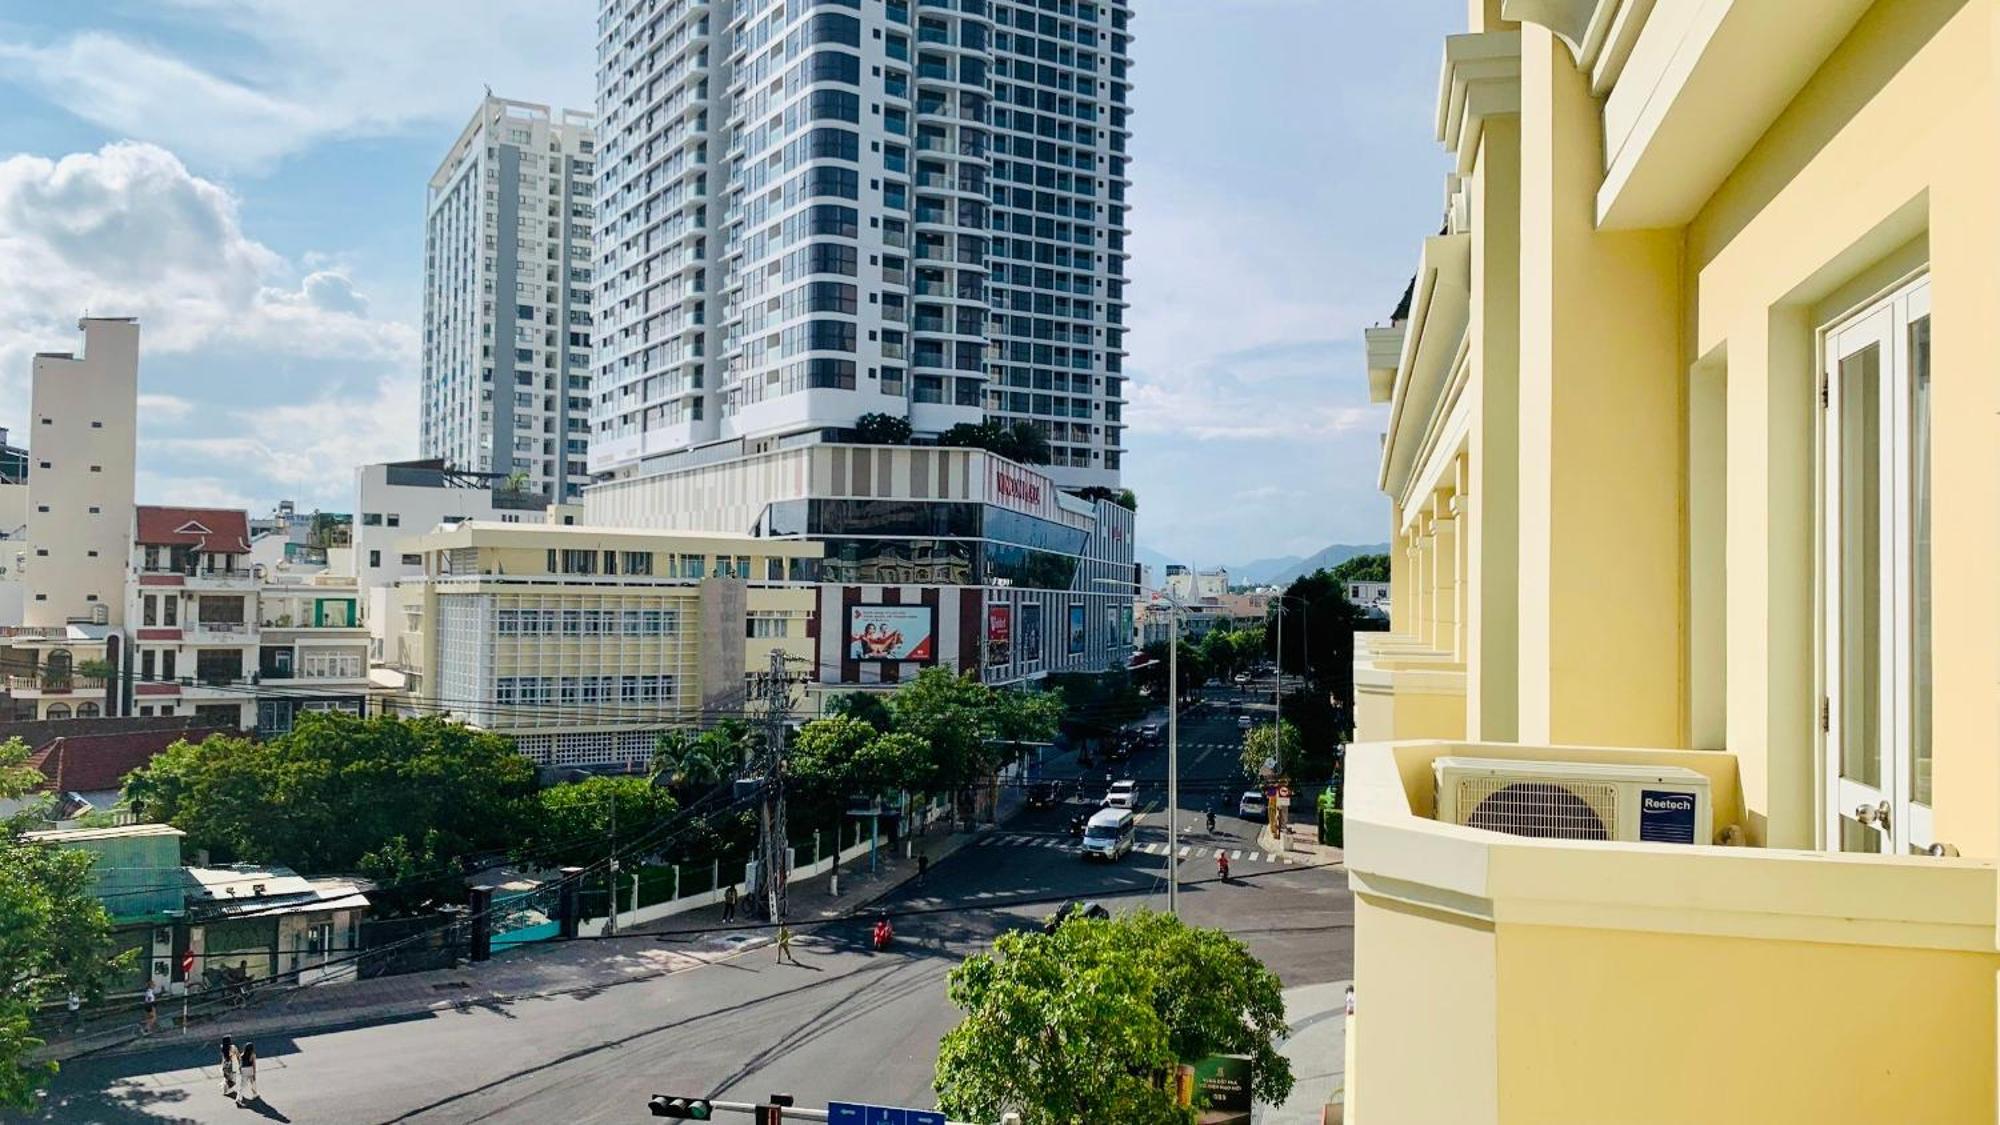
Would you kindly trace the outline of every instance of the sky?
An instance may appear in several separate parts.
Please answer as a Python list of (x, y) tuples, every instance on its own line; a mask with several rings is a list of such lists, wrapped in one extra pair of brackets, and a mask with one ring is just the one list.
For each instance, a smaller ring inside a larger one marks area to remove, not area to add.
[[(278, 500), (349, 511), (356, 465), (416, 455), (424, 185), (489, 85), (499, 95), (566, 108), (591, 109), (594, 5), (590, 0), (100, 0), (85, 5), (33, 0), (0, 8), (0, 426), (26, 438), (31, 353), (78, 349), (78, 315), (137, 315), (142, 323), (140, 501), (269, 509)], [(1140, 0), (1136, 2), (1126, 482), (1139, 495), (1141, 545), (1204, 566), (1384, 539), (1388, 508), (1373, 486), (1384, 408), (1368, 405), (1360, 330), (1387, 318), (1443, 208), (1446, 158), (1432, 136), (1442, 35), (1461, 29), (1463, 0)]]

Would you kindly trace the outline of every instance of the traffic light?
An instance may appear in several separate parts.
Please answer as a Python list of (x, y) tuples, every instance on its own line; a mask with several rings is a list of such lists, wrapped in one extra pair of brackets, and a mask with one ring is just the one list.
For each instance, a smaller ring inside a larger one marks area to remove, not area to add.
[(654, 1095), (648, 1101), (649, 1112), (656, 1117), (703, 1121), (712, 1120), (712, 1105), (708, 1099)]

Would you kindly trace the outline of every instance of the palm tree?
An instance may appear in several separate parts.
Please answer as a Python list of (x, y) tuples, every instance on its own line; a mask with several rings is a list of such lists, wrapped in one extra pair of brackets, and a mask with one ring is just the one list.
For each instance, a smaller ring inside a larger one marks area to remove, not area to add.
[(718, 729), (696, 733), (682, 729), (661, 732), (656, 741), (650, 774), (655, 781), (663, 779), (674, 788), (690, 788), (698, 785), (718, 783), (732, 776), (740, 761), (739, 740), (733, 733)]

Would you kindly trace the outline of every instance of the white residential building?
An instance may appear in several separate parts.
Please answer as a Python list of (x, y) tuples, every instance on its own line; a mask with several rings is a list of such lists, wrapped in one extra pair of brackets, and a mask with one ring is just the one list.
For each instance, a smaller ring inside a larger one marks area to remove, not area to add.
[(524, 473), (529, 487), (557, 501), (578, 496), (588, 477), (595, 157), (590, 114), (489, 96), (485, 98), (429, 182), (426, 235), (421, 447), (423, 454), (469, 472)]
[(421, 555), (401, 550), (406, 541), (437, 528), (471, 520), (509, 523), (542, 521), (549, 502), (533, 490), (518, 492), (507, 489), (505, 475), (464, 471), (448, 467), (444, 459), (430, 459), (365, 465), (357, 469), (355, 518), (352, 533), (352, 570), (358, 580), (363, 618), (373, 636), (372, 657), (385, 660), (382, 622), (390, 607), (389, 595), (397, 581), (423, 575)]
[(247, 515), (242, 510), (138, 506), (125, 611), (133, 641), (125, 663), (131, 674), (131, 713), (138, 715), (196, 715), (217, 726), (282, 734), (299, 710), (336, 709), (362, 714), (367, 694), (367, 632), (359, 623), (359, 593), (351, 578), (279, 576), (251, 562)]
[(52, 627), (75, 622), (117, 626), (123, 623), (125, 571), (134, 510), (139, 325), (132, 318), (85, 318), (78, 323), (84, 337), (84, 353), (39, 353), (33, 357), (25, 538), (7, 561), (24, 585), (23, 623), (29, 626)]
[(747, 0), (725, 9), (697, 0), (600, 0), (598, 57), (599, 223), (591, 470), (623, 478), (808, 442), (846, 440), (863, 413), (905, 417), (919, 436), (935, 436), (963, 421), (1033, 422), (1051, 441), (1050, 476), (1060, 488), (1118, 484), (1124, 443), (1123, 382), (1130, 5), (1124, 0), (936, 0), (802, 4), (792, 0)]

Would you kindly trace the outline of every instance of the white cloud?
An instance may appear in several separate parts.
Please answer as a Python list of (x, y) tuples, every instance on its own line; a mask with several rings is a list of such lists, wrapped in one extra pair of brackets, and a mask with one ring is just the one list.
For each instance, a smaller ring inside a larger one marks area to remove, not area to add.
[(432, 0), (422, 3), (365, 0), (319, 3), (290, 0), (173, 0), (149, 8), (150, 17), (185, 24), (208, 58), (169, 53), (155, 44), (101, 31), (81, 32), (53, 42), (0, 42), (0, 75), (112, 133), (162, 143), (203, 167), (255, 171), (326, 138), (392, 134), (417, 125), (465, 118), (486, 82), (506, 96), (588, 109), (592, 100), (593, 20), (583, 7), (532, 0)]
[(188, 417), (194, 411), (194, 404), (185, 398), (164, 393), (140, 393), (137, 398), (138, 409), (140, 417), (150, 422), (178, 422)]
[[(30, 354), (73, 347), (80, 313), (137, 316), (141, 325), (141, 414), (148, 426), (141, 459), (184, 459), (176, 476), (148, 463), (146, 498), (190, 502), (189, 496), (236, 496), (261, 480), (260, 495), (278, 486), (312, 496), (346, 491), (352, 465), (407, 454), (414, 443), (416, 332), (409, 324), (367, 318), (367, 298), (341, 269), (329, 264), (305, 274), (242, 230), (235, 198), (219, 185), (191, 174), (173, 154), (150, 144), (124, 142), (55, 160), (23, 155), (0, 162), (0, 328), (0, 426), (25, 422)], [(302, 404), (254, 407), (257, 398), (305, 399), (275, 384), (300, 365), (332, 372)], [(187, 378), (161, 389), (161, 370), (187, 370)], [(237, 481), (225, 485), (213, 474), (224, 465)]]

